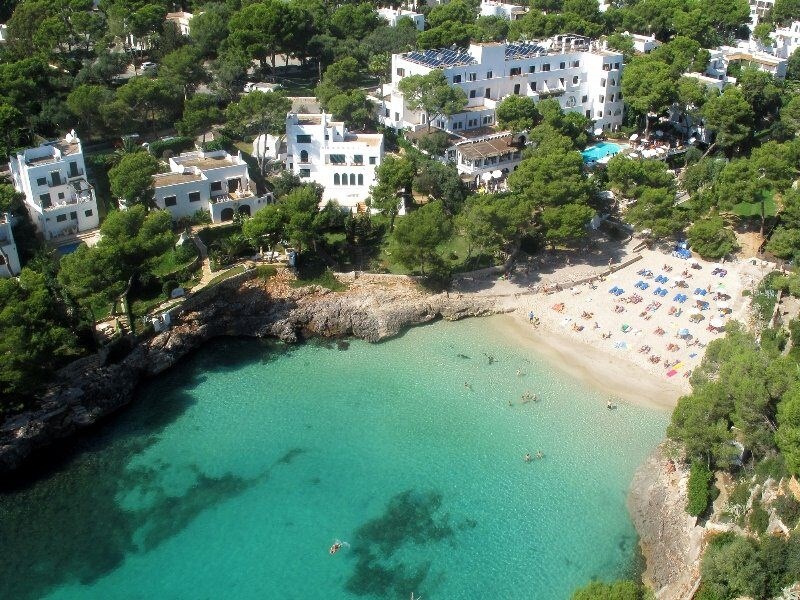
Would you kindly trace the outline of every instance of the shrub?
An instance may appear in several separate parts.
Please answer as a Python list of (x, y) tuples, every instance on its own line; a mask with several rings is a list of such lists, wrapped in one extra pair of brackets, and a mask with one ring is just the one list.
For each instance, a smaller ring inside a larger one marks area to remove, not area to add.
[(789, 529), (793, 529), (800, 521), (800, 504), (791, 493), (784, 493), (775, 500), (772, 505), (775, 509), (778, 516), (781, 520)]
[(686, 509), (689, 514), (693, 516), (700, 516), (706, 511), (712, 499), (711, 484), (713, 478), (713, 474), (704, 463), (697, 462), (693, 462), (691, 466), (688, 487), (688, 497)]
[(612, 583), (606, 583), (594, 581), (584, 587), (580, 588), (573, 593), (572, 600), (641, 600), (643, 597), (642, 588), (633, 581), (624, 580), (620, 580)]
[(176, 137), (170, 140), (158, 140), (150, 143), (148, 150), (154, 157), (160, 157), (164, 156), (165, 152), (171, 152), (175, 154), (191, 149), (195, 143), (191, 137)]
[(163, 283), (162, 287), (162, 291), (165, 295), (169, 297), (171, 293), (175, 288), (179, 287), (179, 283), (173, 279), (168, 279)]
[(759, 534), (763, 534), (767, 529), (769, 522), (769, 514), (763, 507), (759, 500), (754, 500), (751, 511), (749, 515), (748, 522), (751, 530), (752, 530)]
[(277, 274), (277, 268), (272, 265), (260, 265), (256, 267), (256, 271), (257, 277), (265, 281)]

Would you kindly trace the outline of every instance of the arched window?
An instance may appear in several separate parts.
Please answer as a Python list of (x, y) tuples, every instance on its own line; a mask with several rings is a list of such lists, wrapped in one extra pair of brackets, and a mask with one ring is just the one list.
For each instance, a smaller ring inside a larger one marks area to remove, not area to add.
[(356, 184), (356, 178), (355, 174), (351, 173), (349, 177), (349, 182), (351, 186), (357, 185)]
[(359, 187), (364, 185), (364, 181), (363, 174), (358, 174), (357, 178)]
[(340, 175), (337, 173), (335, 173), (334, 176), (334, 185), (340, 185)]
[(342, 185), (346, 185), (348, 184), (348, 180), (347, 175), (346, 173), (342, 173), (341, 177), (342, 179)]
[(300, 162), (303, 163), (307, 163), (308, 161), (308, 151), (304, 150), (302, 150), (300, 154)]

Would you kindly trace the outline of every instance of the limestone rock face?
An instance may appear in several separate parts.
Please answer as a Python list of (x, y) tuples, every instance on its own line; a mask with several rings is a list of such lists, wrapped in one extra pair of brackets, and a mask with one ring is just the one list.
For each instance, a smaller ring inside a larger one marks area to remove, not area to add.
[(697, 524), (697, 519), (686, 513), (688, 470), (669, 460), (666, 448), (662, 443), (638, 469), (632, 482), (628, 502), (629, 511), (640, 537), (641, 548), (646, 560), (645, 583), (655, 589), (658, 600), (687, 599), (698, 578), (698, 571), (705, 529)]
[(266, 282), (254, 279), (224, 282), (187, 300), (172, 320), (173, 328), (140, 343), (118, 363), (110, 364), (101, 355), (84, 358), (64, 368), (34, 411), (14, 416), (0, 424), (0, 474), (16, 470), (32, 452), (94, 423), (131, 401), (141, 379), (164, 372), (207, 341), (220, 336), (275, 337), (291, 344), (312, 336), (329, 337), (354, 336), (374, 343), (396, 335), (408, 327), (441, 318), (453, 320), (502, 312), (493, 298), (427, 293), (410, 280), (363, 276), (353, 281), (347, 291), (334, 293), (320, 287), (292, 288), (280, 274)]

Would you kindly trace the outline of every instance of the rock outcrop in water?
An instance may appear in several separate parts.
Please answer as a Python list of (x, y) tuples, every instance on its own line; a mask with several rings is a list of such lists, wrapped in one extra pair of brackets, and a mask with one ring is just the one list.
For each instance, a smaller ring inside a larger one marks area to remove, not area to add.
[(173, 328), (138, 345), (120, 361), (112, 365), (98, 356), (85, 357), (62, 370), (36, 411), (21, 414), (0, 425), (0, 473), (8, 473), (17, 469), (31, 453), (94, 423), (130, 402), (140, 380), (164, 371), (209, 340), (222, 336), (274, 337), (293, 343), (312, 336), (329, 337), (354, 336), (374, 343), (401, 333), (404, 328), (442, 318), (450, 320), (494, 314), (503, 311), (492, 298), (469, 295), (430, 294), (423, 291), (410, 279), (366, 275), (352, 281), (349, 290), (335, 293), (319, 287), (292, 288), (281, 274), (265, 282), (245, 274), (187, 300), (173, 322)]

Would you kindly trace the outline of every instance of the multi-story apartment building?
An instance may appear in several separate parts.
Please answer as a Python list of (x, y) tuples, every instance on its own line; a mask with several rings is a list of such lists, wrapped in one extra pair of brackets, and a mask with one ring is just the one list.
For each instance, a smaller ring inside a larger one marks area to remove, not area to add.
[(10, 166), (14, 187), (25, 196), (25, 205), (35, 226), (47, 241), (57, 241), (99, 227), (99, 217), (94, 189), (87, 180), (81, 143), (73, 129), (64, 139), (46, 143), (36, 148), (26, 149), (10, 159)]
[(750, 25), (752, 29), (759, 23), (775, 5), (775, 0), (749, 0), (750, 12)]
[(770, 35), (775, 41), (775, 53), (778, 57), (788, 59), (800, 46), (800, 21), (794, 21), (787, 27), (778, 28)]
[(510, 95), (530, 96), (536, 101), (555, 97), (564, 110), (580, 112), (593, 121), (593, 129), (616, 130), (621, 126), (623, 109), (621, 82), (623, 53), (607, 50), (598, 42), (580, 36), (560, 35), (545, 41), (506, 43), (472, 43), (467, 50), (425, 50), (392, 55), (392, 81), (383, 105), (383, 118), (386, 125), (399, 129), (428, 127), (428, 114), (412, 111), (407, 107), (398, 86), (402, 79), (411, 75), (426, 74), (437, 69), (442, 70), (449, 82), (460, 87), (469, 99), (464, 111), (453, 116), (436, 118), (432, 125), (447, 131), (456, 132), (493, 125), (495, 121), (495, 108), (500, 101)]
[(356, 134), (348, 131), (343, 122), (332, 121), (329, 114), (306, 114), (288, 113), (286, 121), (286, 141), (287, 147), (286, 168), (296, 174), (304, 181), (311, 181), (321, 184), (324, 189), (322, 203), (334, 200), (344, 207), (354, 210), (369, 196), (370, 189), (375, 183), (375, 170), (382, 162), (384, 147), (382, 134)]
[(235, 214), (239, 213), (250, 216), (273, 201), (271, 193), (260, 196), (255, 193), (255, 186), (249, 178), (246, 162), (242, 158), (240, 153), (235, 157), (223, 150), (210, 152), (203, 151), (184, 153), (169, 159), (170, 172), (158, 174), (153, 177), (155, 203), (159, 208), (168, 210), (175, 220), (185, 217), (191, 217), (199, 210), (210, 211), (212, 222), (217, 223), (232, 220)]
[(12, 231), (11, 216), (7, 213), (0, 213), (0, 277), (11, 277), (17, 275), (21, 269), (17, 250)]

